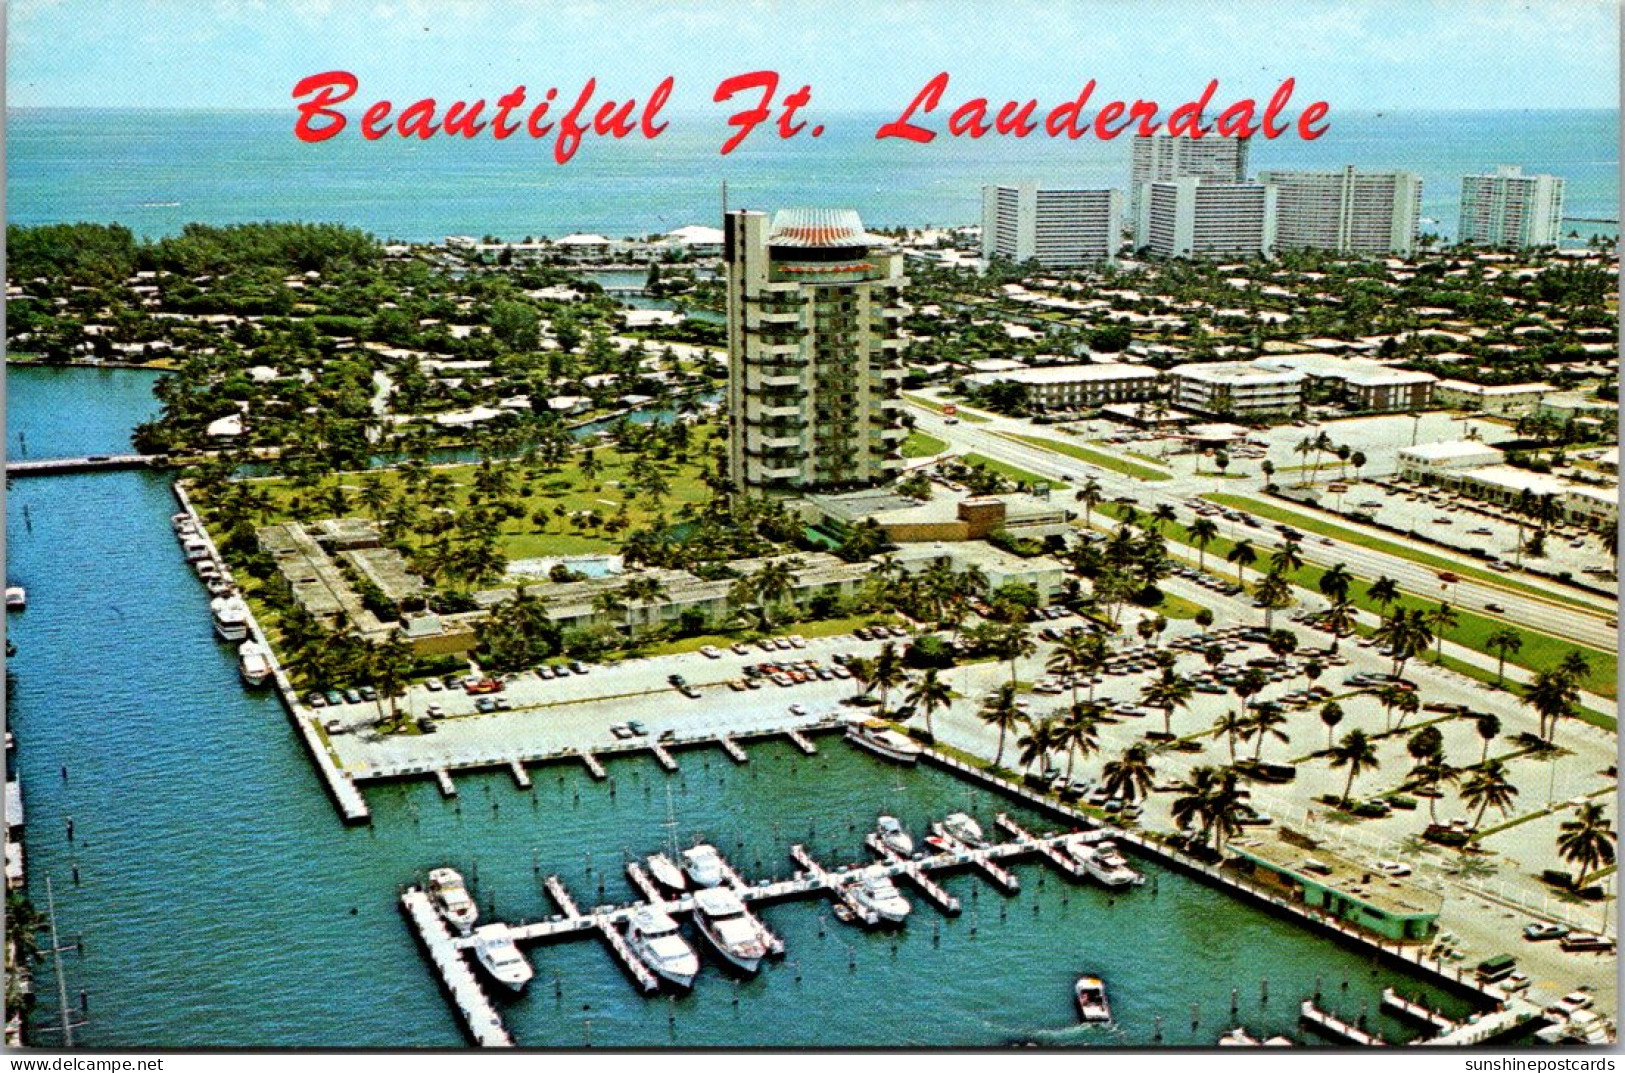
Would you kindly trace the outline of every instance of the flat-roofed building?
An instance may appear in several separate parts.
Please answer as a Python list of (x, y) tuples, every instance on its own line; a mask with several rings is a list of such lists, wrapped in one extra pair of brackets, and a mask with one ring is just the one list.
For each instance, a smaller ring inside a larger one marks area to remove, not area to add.
[(1434, 474), (1428, 482), (1470, 497), (1512, 508), (1519, 508), (1533, 501), (1548, 500), (1555, 503), (1562, 521), (1595, 527), (1618, 521), (1618, 487), (1602, 484), (1583, 484), (1550, 474), (1543, 474), (1508, 465), (1490, 465), (1477, 468), (1444, 470)]
[(1408, 480), (1425, 481), (1447, 471), (1477, 468), (1502, 464), (1505, 458), (1504, 451), (1477, 440), (1459, 440), (1421, 444), (1400, 449), (1397, 458), (1397, 470), (1400, 477)]
[(1338, 402), (1353, 411), (1370, 413), (1403, 412), (1425, 408), (1431, 404), (1436, 377), (1429, 373), (1400, 369), (1367, 359), (1310, 353), (1278, 355), (1260, 359), (1255, 363), (1264, 368), (1294, 369), (1305, 374), (1314, 390), (1309, 400)]
[(1554, 386), (1544, 383), (1529, 383), (1506, 385), (1486, 385), (1454, 380), (1440, 380), (1434, 386), (1434, 397), (1441, 405), (1501, 414), (1533, 411), (1546, 396), (1558, 391)]
[(1256, 181), (1276, 188), (1276, 249), (1316, 249), (1359, 254), (1408, 256), (1414, 252), (1420, 212), (1422, 181), (1416, 173), (1404, 171), (1366, 171), (1349, 166), (1336, 170), (1268, 170), (1259, 172)]
[(1256, 881), (1280, 890), (1288, 901), (1316, 908), (1330, 916), (1394, 941), (1427, 939), (1436, 932), (1444, 898), (1439, 893), (1359, 864), (1301, 835), (1264, 830), (1257, 835), (1232, 842), (1229, 847)]
[(1115, 260), (1123, 231), (1122, 192), (1110, 189), (1057, 189), (1040, 187), (1036, 182), (1010, 185), (990, 185), (983, 188), (982, 256), (986, 261), (999, 257), (1019, 264), (1032, 260), (1046, 267), (1076, 267)]
[(1173, 386), (1172, 402), (1181, 408), (1209, 415), (1268, 415), (1295, 412), (1301, 405), (1304, 374), (1292, 369), (1268, 369), (1254, 363), (1237, 361), (1180, 365), (1169, 371)]
[(1217, 183), (1193, 177), (1149, 183), (1144, 188), (1136, 226), (1136, 245), (1154, 256), (1165, 258), (1244, 257), (1268, 256), (1275, 247), (1276, 188), (1259, 184)]
[(1135, 137), (1131, 144), (1130, 201), (1130, 219), (1138, 221), (1144, 186), (1149, 183), (1194, 176), (1218, 183), (1243, 183), (1247, 176), (1250, 141), (1246, 138), (1230, 138), (1209, 134), (1199, 139), (1162, 133), (1145, 137)]
[(1055, 366), (973, 374), (965, 378), (968, 383), (984, 386), (1000, 383), (1020, 384), (1026, 387), (1029, 401), (1048, 409), (1094, 409), (1108, 404), (1139, 401), (1150, 398), (1159, 391), (1159, 375), (1155, 369), (1125, 363), (1104, 363)]
[(1461, 190), (1459, 240), (1481, 245), (1519, 248), (1557, 245), (1561, 237), (1565, 181), (1553, 175), (1523, 175), (1521, 167), (1502, 165), (1494, 173), (1463, 176)]

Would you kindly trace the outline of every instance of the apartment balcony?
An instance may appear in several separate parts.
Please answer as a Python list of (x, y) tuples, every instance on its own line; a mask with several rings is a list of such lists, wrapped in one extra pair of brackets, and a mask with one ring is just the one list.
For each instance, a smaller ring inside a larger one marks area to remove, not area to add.
[(765, 424), (770, 422), (795, 420), (804, 416), (801, 406), (787, 403), (779, 404), (763, 404), (747, 411), (747, 422), (752, 416), (760, 423)]
[(801, 326), (801, 313), (800, 309), (790, 310), (752, 310), (746, 309), (744, 328), (748, 331), (779, 330)]
[(800, 373), (790, 370), (777, 370), (770, 372), (764, 371), (760, 376), (746, 376), (746, 392), (756, 393), (766, 390), (776, 391), (795, 388), (801, 385)]
[(793, 480), (801, 476), (801, 468), (791, 465), (766, 466), (765, 464), (756, 468), (751, 476), (756, 482), (786, 480)]

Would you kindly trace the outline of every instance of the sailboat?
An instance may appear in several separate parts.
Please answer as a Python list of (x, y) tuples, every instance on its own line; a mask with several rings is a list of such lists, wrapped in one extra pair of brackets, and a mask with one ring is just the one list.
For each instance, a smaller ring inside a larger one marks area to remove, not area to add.
[(685, 891), (688, 885), (682, 868), (675, 862), (679, 854), (676, 834), (677, 822), (675, 816), (670, 787), (667, 786), (668, 814), (663, 826), (667, 828), (667, 846), (665, 851), (651, 855), (647, 860), (649, 871), (657, 882), (672, 891)]

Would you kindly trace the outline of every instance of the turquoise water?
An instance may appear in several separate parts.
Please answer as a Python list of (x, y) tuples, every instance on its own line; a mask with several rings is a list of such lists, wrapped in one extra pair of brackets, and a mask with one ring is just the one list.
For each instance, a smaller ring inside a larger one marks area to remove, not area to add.
[(29, 367), (10, 368), (6, 381), (7, 407), (6, 456), (13, 460), (123, 453), (131, 450), (130, 434), (135, 424), (157, 417), (160, 407), (151, 390), (162, 374), (136, 370)]
[[(30, 590), (30, 609), (7, 620), (18, 651), (8, 674), (9, 721), (19, 737), (33, 897), (51, 877), (64, 939), (84, 938), (85, 954), (66, 958), (69, 992), (89, 991), (90, 1020), (77, 1039), (97, 1046), (461, 1046), (465, 1040), (394, 906), (397, 889), (438, 863), (461, 867), (489, 915), (514, 918), (549, 911), (537, 872), (558, 871), (585, 903), (629, 898), (622, 855), (659, 850), (669, 787), (683, 835), (713, 838), (749, 878), (788, 875), (787, 847), (803, 841), (827, 864), (861, 859), (861, 834), (883, 809), (915, 826), (959, 808), (989, 821), (1001, 803), (938, 772), (896, 770), (831, 740), (810, 760), (783, 744), (752, 745), (750, 764), (736, 767), (719, 752), (678, 753), (682, 773), (668, 777), (649, 759), (612, 760), (613, 791), (574, 767), (538, 769), (532, 793), (517, 790), (506, 775), (459, 778), (460, 798), (446, 803), (429, 781), (370, 789), (376, 823), (356, 830), (341, 826), (275, 700), (240, 689), (227, 648), (211, 638), (205, 596), (181, 560), (166, 522), (174, 503), (161, 476), (112, 472), (16, 482), (8, 497), (9, 571)], [(504, 1009), (513, 1032), (525, 1045), (851, 1045), (1152, 1044), (1159, 1015), (1165, 1044), (1207, 1044), (1229, 1028), (1232, 987), (1250, 1030), (1296, 1034), (1296, 1003), (1321, 981), (1328, 1005), (1353, 1017), (1367, 1008), (1383, 1032), (1400, 1039), (1406, 1028), (1374, 1014), (1382, 985), (1423, 991), (1455, 1013), (1461, 1003), (1186, 878), (1153, 868), (1156, 885), (1118, 899), (1021, 864), (1022, 893), (1006, 900), (972, 875), (945, 881), (968, 906), (962, 918), (943, 921), (924, 904), (901, 936), (866, 935), (830, 921), (818, 902), (785, 903), (763, 913), (788, 944), (788, 959), (739, 984), (708, 965), (692, 995), (671, 1001), (638, 997), (598, 943), (576, 942), (536, 949), (537, 984)], [(129, 428), (90, 401), (117, 374), (13, 370), (7, 403), (11, 429), (26, 429), (37, 456), (113, 444)], [(1075, 1027), (1068, 986), (1084, 970), (1104, 974), (1122, 1027), (1111, 1034)], [(47, 376), (72, 423), (21, 410)]]
[[(436, 241), (449, 234), (552, 235), (591, 230), (612, 236), (641, 235), (720, 218), (723, 181), (734, 208), (826, 204), (856, 207), (871, 226), (972, 223), (979, 221), (981, 184), (1017, 178), (1085, 186), (1127, 186), (1129, 142), (939, 138), (925, 146), (873, 139), (880, 115), (834, 117), (819, 141), (755, 140), (725, 158), (717, 154), (715, 116), (677, 121), (658, 141), (592, 142), (564, 168), (550, 163), (547, 145), (526, 139), (371, 143), (345, 137), (310, 146), (291, 136), (292, 112), (175, 112), (23, 109), (9, 114), (7, 165), (9, 222), (119, 221), (144, 234), (176, 233), (186, 222), (232, 223), (260, 219), (331, 220), (359, 226), (384, 237)], [(1423, 178), (1424, 230), (1454, 234), (1461, 176), (1508, 162), (1566, 178), (1568, 216), (1618, 219), (1618, 111), (1533, 111), (1335, 113), (1329, 133), (1317, 141), (1254, 142), (1252, 168), (1334, 167), (1348, 164), (1415, 169)]]

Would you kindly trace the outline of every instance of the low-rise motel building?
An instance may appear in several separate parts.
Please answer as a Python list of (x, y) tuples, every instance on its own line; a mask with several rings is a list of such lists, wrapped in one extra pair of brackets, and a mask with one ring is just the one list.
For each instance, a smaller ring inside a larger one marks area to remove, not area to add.
[(1288, 900), (1321, 911), (1334, 918), (1393, 941), (1425, 941), (1435, 934), (1443, 896), (1401, 878), (1358, 864), (1306, 839), (1283, 832), (1243, 839), (1226, 846), (1236, 857), (1239, 868), (1267, 890), (1272, 890)]

